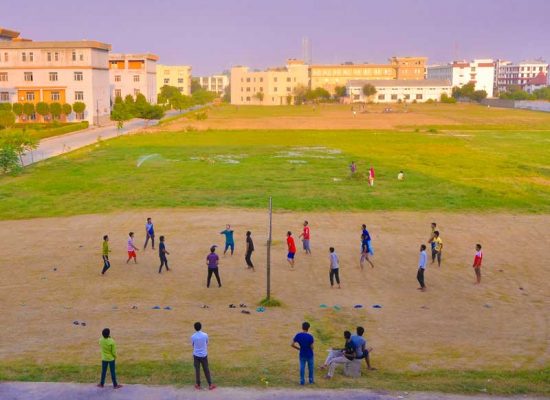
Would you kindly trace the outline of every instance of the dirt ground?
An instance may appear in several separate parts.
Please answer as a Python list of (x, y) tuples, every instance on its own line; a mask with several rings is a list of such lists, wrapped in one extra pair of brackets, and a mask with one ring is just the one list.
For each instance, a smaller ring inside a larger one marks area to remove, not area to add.
[[(442, 368), (526, 368), (547, 366), (550, 359), (549, 341), (550, 215), (530, 215), (415, 213), (278, 213), (274, 215), (274, 245), (272, 249), (272, 286), (274, 295), (285, 305), (259, 314), (253, 307), (265, 294), (267, 216), (265, 212), (228, 209), (174, 210), (162, 209), (112, 214), (0, 222), (3, 238), (0, 242), (0, 325), (4, 330), (0, 343), (0, 359), (33, 362), (94, 363), (98, 357), (97, 340), (103, 327), (110, 326), (123, 360), (179, 359), (188, 357), (192, 323), (199, 319), (210, 336), (212, 358), (243, 366), (259, 351), (269, 362), (283, 362), (296, 356), (288, 344), (305, 318), (311, 320), (316, 336), (336, 335), (332, 340), (318, 340), (317, 352), (323, 356), (330, 345), (341, 345), (340, 332), (364, 324), (369, 345), (374, 346), (373, 361), (378, 367), (399, 370)], [(158, 254), (150, 249), (138, 253), (139, 265), (126, 264), (126, 236), (130, 230), (136, 232), (136, 244), (143, 245), (145, 217), (152, 216), (158, 234), (166, 235), (171, 272), (158, 275)], [(437, 220), (444, 244), (442, 268), (429, 264), (426, 274), (427, 292), (417, 292), (416, 272), (419, 245), (428, 239), (430, 221)], [(206, 269), (204, 259), (211, 244), (223, 244), (221, 230), (230, 222), (236, 231), (236, 255), (221, 256), (220, 269), (223, 287), (205, 288)], [(304, 218), (311, 222), (313, 255), (297, 254), (295, 270), (291, 271), (286, 262), (285, 232), (290, 229), (298, 236)], [(373, 237), (375, 268), (358, 268), (360, 223), (366, 223)], [(328, 246), (334, 246), (341, 259), (342, 289), (331, 289), (328, 280)], [(244, 269), (244, 232), (251, 229), (257, 249), (253, 257), (257, 266), (256, 273)], [(472, 267), (475, 244), (484, 244), (483, 285), (475, 287)], [(101, 277), (101, 237), (110, 234), (112, 268)], [(229, 303), (247, 303), (250, 315), (228, 308)], [(320, 308), (320, 304), (341, 306), (341, 311)], [(152, 310), (156, 306), (172, 306), (172, 310)], [(86, 327), (73, 325), (74, 320), (87, 322)], [(354, 304), (363, 304), (363, 309), (353, 309)]]

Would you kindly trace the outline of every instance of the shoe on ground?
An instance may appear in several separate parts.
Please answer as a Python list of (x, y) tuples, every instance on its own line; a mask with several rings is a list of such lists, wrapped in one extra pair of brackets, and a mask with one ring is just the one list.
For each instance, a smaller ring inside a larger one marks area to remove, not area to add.
[(194, 386), (195, 390), (201, 390), (201, 386), (196, 384)]
[(212, 384), (209, 386), (209, 390), (213, 390), (217, 388), (218, 387), (214, 384)]
[(118, 385), (114, 386), (114, 389), (119, 389), (123, 387), (122, 385)]

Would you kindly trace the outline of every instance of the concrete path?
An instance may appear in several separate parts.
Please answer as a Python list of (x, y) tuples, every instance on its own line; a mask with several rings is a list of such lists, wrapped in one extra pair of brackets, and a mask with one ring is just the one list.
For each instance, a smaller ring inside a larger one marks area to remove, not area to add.
[[(146, 126), (153, 126), (158, 124), (159, 120), (148, 121), (141, 119), (134, 119), (124, 124), (124, 127), (120, 132), (114, 123), (103, 127), (93, 127), (80, 131), (59, 136), (48, 138), (41, 140), (37, 149), (23, 157), (23, 164), (27, 165), (47, 159), (65, 153), (96, 143), (98, 139), (105, 140), (128, 134), (136, 131)], [(171, 110), (166, 113), (166, 117), (170, 117), (179, 114), (179, 111)], [(181, 114), (199, 108), (203, 106), (196, 106), (186, 110), (182, 110)]]
[(501, 397), (484, 395), (474, 396), (452, 395), (436, 393), (380, 392), (361, 390), (317, 390), (306, 387), (302, 389), (266, 389), (218, 388), (213, 391), (204, 390), (198, 391), (188, 387), (178, 388), (167, 386), (124, 385), (121, 389), (115, 390), (111, 387), (99, 388), (92, 384), (60, 383), (0, 382), (0, 400), (57, 400), (61, 399), (82, 400), (175, 400), (208, 399), (239, 400), (284, 400), (288, 399), (307, 400), (390, 400), (398, 399), (415, 400), (480, 400), (489, 398), (492, 400), (539, 399), (542, 397), (531, 397), (527, 396), (515, 397)]

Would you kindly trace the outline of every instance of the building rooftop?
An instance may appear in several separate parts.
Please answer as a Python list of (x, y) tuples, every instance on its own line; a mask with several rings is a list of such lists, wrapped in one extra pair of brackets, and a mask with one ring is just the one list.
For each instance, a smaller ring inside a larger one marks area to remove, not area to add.
[(542, 71), (533, 78), (531, 78), (528, 82), (529, 85), (546, 85), (547, 81), (547, 76)]
[(0, 38), (5, 39), (12, 40), (19, 37), (20, 33), (16, 31), (15, 31), (0, 27)]
[(113, 53), (109, 54), (109, 60), (126, 59), (130, 58), (135, 59), (145, 59), (149, 60), (156, 61), (160, 58), (156, 55), (151, 53), (140, 53), (134, 54), (116, 53)]
[(93, 48), (107, 51), (111, 51), (111, 45), (102, 42), (85, 40), (79, 41), (46, 41), (40, 42), (20, 40), (16, 40), (12, 41), (0, 41), (0, 48), (5, 49), (35, 49), (58, 48)]
[(424, 80), (352, 80), (348, 81), (347, 86), (363, 86), (366, 84), (370, 84), (377, 87), (422, 87), (445, 86), (451, 86), (451, 84), (448, 80), (436, 79), (428, 79)]

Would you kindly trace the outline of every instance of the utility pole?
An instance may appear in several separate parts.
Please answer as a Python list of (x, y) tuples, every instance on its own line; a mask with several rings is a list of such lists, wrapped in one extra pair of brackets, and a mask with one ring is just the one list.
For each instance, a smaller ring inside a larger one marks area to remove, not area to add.
[(267, 289), (266, 300), (270, 300), (271, 289), (270, 280), (270, 268), (271, 254), (272, 232), (272, 198), (270, 195), (269, 200), (269, 227), (267, 245), (267, 261), (266, 266), (267, 266), (266, 270), (267, 276), (266, 275), (267, 283)]

